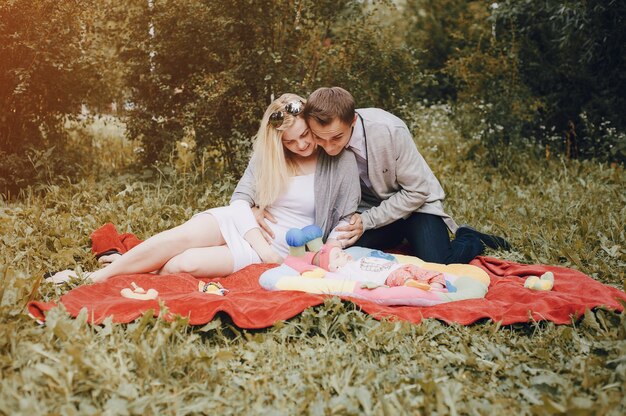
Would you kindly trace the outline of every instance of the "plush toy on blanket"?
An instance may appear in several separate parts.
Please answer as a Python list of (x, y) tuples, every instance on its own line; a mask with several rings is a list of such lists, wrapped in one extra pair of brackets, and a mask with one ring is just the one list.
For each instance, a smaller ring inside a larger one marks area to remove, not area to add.
[(322, 247), (323, 241), (322, 242), (323, 232), (319, 226), (314, 225), (310, 225), (301, 229), (291, 228), (286, 234), (286, 241), (290, 249), (290, 255), (296, 257), (303, 257), (306, 253), (306, 249), (308, 248), (310, 252), (317, 252)]
[(532, 290), (543, 291), (548, 291), (553, 289), (554, 283), (554, 276), (553, 272), (548, 271), (540, 276), (541, 277), (535, 276), (530, 276), (525, 280), (524, 287), (528, 288)]
[(223, 296), (229, 291), (223, 287), (219, 282), (205, 282), (201, 280), (198, 283), (198, 291), (204, 293), (212, 294), (220, 296)]
[[(316, 233), (312, 232), (314, 226), (308, 226), (307, 231), (292, 229), (287, 234), (287, 242), (291, 247), (290, 254), (281, 266), (268, 270), (261, 275), (259, 282), (263, 288), (273, 291), (280, 290), (291, 290), (319, 294), (331, 294), (366, 299), (376, 303), (387, 305), (403, 305), (428, 306), (458, 300), (485, 297), (489, 283), (489, 278), (485, 271), (477, 267), (465, 264), (445, 265), (424, 262), (416, 257), (389, 254), (361, 247), (350, 247), (344, 251), (330, 244), (323, 245), (318, 251), (307, 251), (315, 248)], [(323, 270), (337, 267), (330, 255), (343, 258), (342, 262), (347, 260), (346, 264), (333, 271)], [(355, 270), (345, 275), (337, 272), (349, 264), (355, 264)], [(390, 275), (397, 270), (396, 275)]]
[(138, 300), (150, 300), (158, 298), (158, 291), (152, 288), (147, 291), (141, 287), (138, 286), (135, 282), (131, 282), (131, 288), (125, 288), (120, 291), (121, 296), (126, 298)]

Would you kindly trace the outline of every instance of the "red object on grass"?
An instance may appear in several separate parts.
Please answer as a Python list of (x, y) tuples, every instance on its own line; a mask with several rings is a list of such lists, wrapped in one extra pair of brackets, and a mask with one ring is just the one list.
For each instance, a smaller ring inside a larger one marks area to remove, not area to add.
[(96, 257), (101, 253), (102, 253), (112, 250), (116, 250), (121, 253), (124, 253), (132, 248), (142, 242), (142, 240), (138, 239), (134, 234), (130, 233), (119, 234), (112, 223), (107, 223), (93, 232), (90, 236), (92, 243), (92, 251)]
[[(146, 311), (152, 309), (156, 317), (159, 312), (159, 300), (163, 302), (171, 314), (188, 317), (191, 325), (208, 323), (219, 311), (228, 314), (236, 325), (242, 328), (262, 328), (271, 326), (276, 322), (294, 317), (308, 307), (322, 304), (325, 296), (292, 291), (267, 291), (258, 284), (258, 277), (272, 265), (251, 265), (227, 277), (210, 279), (221, 283), (229, 292), (224, 296), (198, 292), (198, 279), (187, 274), (163, 275), (141, 274), (118, 276), (101, 283), (77, 287), (61, 297), (60, 301), (72, 316), (77, 316), (82, 308), (87, 308), (90, 321), (98, 325), (111, 315), (114, 322), (123, 323), (130, 322), (139, 317)], [(470, 263), (487, 271), (491, 281), (485, 298), (465, 300), (426, 307), (402, 306), (385, 306), (359, 299), (345, 298), (357, 304), (366, 312), (378, 319), (385, 318), (398, 319), (418, 323), (425, 318), (436, 318), (449, 323), (470, 324), (485, 318), (507, 325), (514, 323), (547, 320), (560, 324), (566, 324), (583, 315), (585, 310), (601, 306), (623, 312), (623, 306), (618, 300), (626, 301), (626, 294), (622, 291), (596, 281), (577, 270), (554, 266), (526, 265), (488, 257), (478, 257)], [(119, 246), (122, 253), (140, 241), (130, 234), (118, 235), (113, 224), (107, 224), (92, 234), (92, 241), (95, 253)], [(551, 270), (556, 278), (552, 291), (534, 291), (523, 287), (526, 276), (542, 274)], [(124, 298), (120, 294), (121, 289), (130, 287), (132, 281), (146, 290), (153, 288), (159, 292), (158, 299), (145, 301)], [(29, 311), (36, 319), (45, 320), (45, 313), (57, 304), (33, 301), (28, 304)], [(107, 243), (102, 244), (100, 237)]]

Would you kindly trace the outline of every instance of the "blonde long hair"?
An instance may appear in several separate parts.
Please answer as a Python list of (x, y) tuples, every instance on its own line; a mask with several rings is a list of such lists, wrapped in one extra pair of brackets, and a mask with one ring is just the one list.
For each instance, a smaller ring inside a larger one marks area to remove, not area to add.
[[(294, 124), (296, 117), (284, 110), (287, 104), (296, 101), (301, 101), (303, 106), (306, 100), (295, 94), (286, 93), (282, 95), (271, 103), (266, 110), (256, 137), (252, 156), (255, 161), (256, 196), (257, 204), (263, 208), (270, 206), (287, 186), (290, 177), (294, 176), (298, 170), (293, 154), (284, 148), (282, 141), (283, 132)], [(269, 118), (276, 111), (283, 111), (284, 120), (280, 127), (276, 128), (269, 124)], [(297, 117), (303, 117), (301, 113)]]

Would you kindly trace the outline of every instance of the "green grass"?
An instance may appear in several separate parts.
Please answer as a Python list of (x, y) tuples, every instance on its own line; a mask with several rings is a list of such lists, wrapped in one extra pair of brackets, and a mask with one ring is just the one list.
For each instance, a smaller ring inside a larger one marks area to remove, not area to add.
[[(625, 316), (600, 309), (569, 325), (535, 323), (503, 327), (488, 321), (465, 327), (427, 320), (419, 325), (398, 322), (376, 321), (350, 303), (331, 299), (291, 320), (260, 331), (240, 331), (224, 316), (203, 327), (190, 327), (183, 318), (168, 323), (147, 315), (131, 324), (90, 326), (85, 315), (72, 320), (61, 307), (49, 313), (46, 326), (39, 326), (24, 313), (24, 306), (31, 297), (50, 302), (69, 289), (37, 283), (42, 271), (78, 265), (87, 270), (96, 267), (89, 250), (89, 233), (109, 220), (122, 232), (131, 231), (143, 238), (184, 221), (199, 210), (226, 203), (233, 183), (229, 178), (202, 174), (182, 175), (170, 170), (153, 176), (131, 173), (85, 178), (82, 182), (33, 187), (18, 201), (0, 204), (0, 379), (0, 414), (257, 414), (413, 414), (417, 413), (456, 414), (623, 414), (626, 410), (626, 323)], [(461, 139), (447, 117), (445, 108), (422, 108), (414, 120), (418, 145), (448, 192), (447, 208), (456, 219), (508, 237), (515, 251), (487, 253), (515, 261), (544, 263), (576, 268), (602, 282), (623, 288), (626, 260), (626, 176), (622, 168), (587, 162), (566, 161), (505, 152), (508, 161), (497, 168), (484, 166), (482, 149), (472, 150), (473, 160), (465, 158), (473, 144)], [(115, 151), (115, 146), (100, 151)]]

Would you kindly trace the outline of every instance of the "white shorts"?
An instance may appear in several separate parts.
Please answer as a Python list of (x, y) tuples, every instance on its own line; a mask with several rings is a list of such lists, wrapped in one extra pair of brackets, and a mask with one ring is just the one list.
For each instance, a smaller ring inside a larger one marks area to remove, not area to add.
[(244, 238), (245, 234), (252, 229), (259, 227), (249, 206), (245, 201), (236, 201), (229, 206), (214, 208), (202, 212), (195, 215), (211, 214), (216, 219), (222, 235), (233, 257), (233, 273), (251, 264), (263, 263), (256, 252)]

